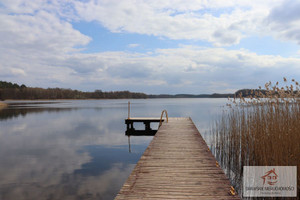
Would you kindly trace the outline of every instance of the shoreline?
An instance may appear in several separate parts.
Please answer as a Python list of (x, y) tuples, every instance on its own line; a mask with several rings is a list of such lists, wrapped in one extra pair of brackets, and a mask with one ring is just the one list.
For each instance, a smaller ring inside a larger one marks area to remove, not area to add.
[[(5, 99), (4, 101), (55, 101), (64, 100), (62, 101), (69, 100), (133, 100), (150, 99), (228, 99), (228, 97), (157, 97), (153, 98), (152, 97), (148, 98), (97, 98), (99, 99), (95, 98), (75, 99)], [(2, 100), (1, 104), (2, 103), (5, 104)]]
[(6, 108), (8, 105), (6, 103), (0, 102), (0, 110)]

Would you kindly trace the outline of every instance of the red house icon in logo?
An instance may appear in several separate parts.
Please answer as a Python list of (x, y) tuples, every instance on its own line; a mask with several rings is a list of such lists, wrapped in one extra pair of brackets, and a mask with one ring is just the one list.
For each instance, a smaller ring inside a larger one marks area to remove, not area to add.
[(275, 172), (275, 168), (273, 168), (273, 169), (267, 172), (266, 173), (265, 175), (261, 177), (264, 181), (263, 182), (264, 185), (266, 181), (268, 183), (266, 184), (273, 185), (278, 182), (277, 181), (278, 176)]

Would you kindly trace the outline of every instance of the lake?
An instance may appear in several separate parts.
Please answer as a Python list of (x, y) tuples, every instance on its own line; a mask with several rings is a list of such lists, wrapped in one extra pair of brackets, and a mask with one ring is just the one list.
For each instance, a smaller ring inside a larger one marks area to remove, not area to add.
[[(169, 117), (191, 117), (197, 127), (206, 141), (210, 144), (209, 128), (221, 113), (228, 99), (200, 99), (153, 99), (131, 100), (68, 100), (46, 101), (6, 101), (10, 106), (6, 109), (0, 110), (0, 200), (54, 200), (62, 199), (66, 200), (89, 199), (113, 199), (124, 183), (151, 140), (152, 136), (129, 137), (125, 136), (126, 127), (124, 120), (128, 114), (128, 101), (131, 101), (131, 117), (160, 117), (162, 110), (167, 109)], [(129, 152), (129, 138), (131, 151)]]

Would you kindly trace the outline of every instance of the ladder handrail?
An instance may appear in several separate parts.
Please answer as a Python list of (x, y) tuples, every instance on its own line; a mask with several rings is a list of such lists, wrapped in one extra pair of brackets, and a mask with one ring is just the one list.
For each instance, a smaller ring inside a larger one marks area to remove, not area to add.
[(163, 110), (161, 114), (159, 126), (159, 128), (162, 124), (162, 119), (164, 112), (166, 116), (166, 118), (167, 121), (166, 121), (168, 124), (168, 115), (167, 110)]

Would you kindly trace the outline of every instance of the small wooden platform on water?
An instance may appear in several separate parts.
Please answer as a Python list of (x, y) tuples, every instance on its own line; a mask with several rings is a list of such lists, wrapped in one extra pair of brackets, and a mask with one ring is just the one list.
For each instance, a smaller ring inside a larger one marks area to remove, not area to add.
[[(126, 125), (127, 125), (127, 129), (125, 133), (128, 136), (153, 136), (156, 134), (157, 130), (153, 130), (150, 125), (152, 123), (159, 123), (164, 121), (163, 119), (157, 118), (132, 118), (124, 120)], [(134, 123), (137, 122), (144, 123), (145, 127), (145, 130), (136, 130), (134, 127)]]
[(217, 166), (215, 158), (209, 150), (207, 145), (194, 124), (190, 118), (169, 118), (169, 122), (162, 125), (159, 129), (151, 142), (118, 194), (115, 199), (118, 200), (130, 199), (134, 200), (141, 199), (203, 199), (207, 200), (212, 199), (241, 199), (236, 195), (232, 195), (231, 184), (221, 168)]

